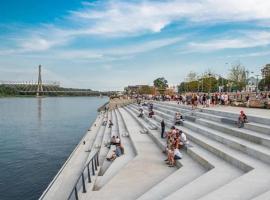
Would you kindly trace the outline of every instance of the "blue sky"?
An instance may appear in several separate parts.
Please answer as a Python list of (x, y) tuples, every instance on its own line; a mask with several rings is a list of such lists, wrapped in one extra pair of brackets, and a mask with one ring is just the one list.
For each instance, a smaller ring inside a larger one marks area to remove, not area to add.
[(218, 74), (226, 75), (232, 63), (240, 62), (249, 70), (259, 75), (262, 66), (270, 62), (270, 2), (265, 0), (186, 0), (156, 1), (134, 0), (126, 1), (122, 0), (94, 1), (64, 0), (0, 0), (0, 80), (15, 80), (28, 81), (37, 79), (37, 68), (38, 64), (43, 64), (43, 80), (59, 80), (64, 87), (90, 88), (101, 90), (121, 90), (125, 86), (131, 84), (151, 84), (154, 79), (162, 75), (172, 84), (177, 84), (185, 79), (186, 76), (191, 70), (200, 74), (209, 69)]

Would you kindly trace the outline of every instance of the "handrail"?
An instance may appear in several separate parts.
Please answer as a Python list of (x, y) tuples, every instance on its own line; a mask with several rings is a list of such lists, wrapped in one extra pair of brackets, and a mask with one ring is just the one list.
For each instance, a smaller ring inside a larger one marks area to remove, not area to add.
[[(87, 192), (86, 187), (86, 180), (88, 184), (92, 182), (91, 177), (91, 172), (93, 177), (94, 176), (95, 176), (99, 166), (99, 155), (100, 149), (98, 149), (89, 161), (85, 166), (77, 180), (67, 200), (73, 200), (75, 197), (75, 200), (79, 200), (79, 196), (78, 193), (80, 192), (77, 190), (81, 188), (77, 186), (80, 182), (81, 180), (82, 193), (86, 193)], [(85, 171), (87, 176), (85, 178)]]

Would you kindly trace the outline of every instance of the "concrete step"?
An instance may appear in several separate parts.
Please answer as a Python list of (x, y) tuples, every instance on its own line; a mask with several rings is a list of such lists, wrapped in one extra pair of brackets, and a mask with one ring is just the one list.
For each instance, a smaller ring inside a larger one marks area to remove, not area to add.
[[(107, 149), (102, 151), (108, 152), (107, 153), (103, 159), (103, 163), (102, 163), (99, 175), (102, 176), (103, 176), (109, 167), (110, 167), (111, 163), (111, 162), (106, 160), (107, 155), (108, 155), (109, 153), (110, 155), (113, 150), (112, 148), (103, 147)], [(118, 122), (116, 118), (115, 111), (113, 110), (111, 110), (111, 118), (113, 125), (110, 129), (111, 129), (111, 135), (109, 139), (111, 139), (112, 136), (119, 136), (119, 131)], [(107, 122), (107, 126), (108, 128), (108, 124)]]
[[(101, 166), (102, 166), (105, 159), (106, 159), (106, 155), (108, 154), (109, 150), (109, 148), (104, 148), (105, 144), (109, 141), (110, 141), (111, 137), (111, 129), (107, 127), (109, 126), (107, 124), (105, 130), (105, 131), (103, 139), (103, 142), (101, 146), (99, 157), (99, 161)], [(110, 110), (108, 113), (108, 121), (112, 119), (112, 113)], [(98, 175), (102, 175), (103, 174), (102, 170), (100, 170), (100, 174)]]
[(135, 199), (137, 198), (166, 177), (168, 176), (176, 170), (175, 168), (170, 168), (164, 165), (163, 161), (165, 158), (160, 151), (160, 150), (152, 141), (147, 134), (140, 134), (141, 127), (126, 111), (121, 108), (119, 109), (122, 114), (129, 132), (131, 140), (132, 140), (138, 153), (138, 155), (130, 162), (115, 176), (104, 186), (100, 192), (93, 193), (85, 198), (89, 200), (94, 199), (119, 199), (117, 200), (126, 199)]
[(253, 200), (269, 200), (270, 198), (270, 190), (268, 190), (268, 191), (262, 194), (261, 194), (258, 196), (252, 199)]
[[(227, 111), (226, 112), (226, 107), (222, 107), (225, 109), (219, 110), (215, 110), (211, 108), (200, 108), (196, 109), (202, 111), (200, 112), (208, 113), (219, 116), (227, 118), (231, 118), (238, 119), (239, 114), (240, 110), (245, 110), (245, 108), (239, 108), (237, 112)], [(270, 124), (270, 117), (266, 118), (267, 117), (263, 117), (258, 113), (254, 114), (248, 114), (248, 118), (250, 122), (253, 122), (261, 124), (268, 125)], [(158, 103), (168, 105), (185, 109), (191, 110), (191, 106), (183, 105), (179, 105), (175, 102), (156, 102)]]
[(270, 180), (269, 169), (263, 169), (259, 168), (261, 169), (255, 169), (233, 181), (219, 188), (211, 193), (207, 194), (199, 200), (215, 200), (217, 199), (224, 200), (230, 199), (231, 200), (240, 200), (245, 199), (245, 200), (253, 198), (259, 195), (264, 192), (267, 188), (269, 189)]
[[(201, 117), (199, 118), (210, 119), (208, 120), (224, 123), (222, 124), (226, 123), (235, 125), (235, 124), (237, 120), (237, 116), (233, 115), (234, 116), (227, 116), (226, 114), (226, 117), (219, 116), (215, 114), (213, 114), (206, 112), (202, 112), (205, 111), (201, 109), (197, 109), (192, 112), (194, 116)], [(256, 132), (265, 134), (270, 135), (270, 126), (268, 125), (263, 124), (254, 122), (244, 123), (244, 128), (248, 130), (254, 131)], [(176, 108), (176, 106), (165, 104), (159, 104), (157, 101), (156, 105), (160, 105), (156, 107), (158, 109), (163, 106), (167, 107), (168, 108), (172, 108), (177, 109), (181, 112), (185, 112), (186, 108), (185, 110), (182, 106), (180, 109), (178, 105)], [(190, 112), (190, 109), (188, 109), (186, 110)]]
[(212, 138), (219, 142), (220, 142), (238, 150), (240, 150), (246, 153), (259, 159), (264, 162), (270, 163), (270, 149), (264, 146), (250, 142), (238, 137), (228, 135), (220, 131), (210, 129), (214, 127), (210, 127), (209, 129), (208, 124), (205, 124), (206, 126), (198, 124), (200, 121), (202, 124), (202, 119), (196, 120), (195, 118), (194, 122), (184, 121), (184, 126), (196, 132), (200, 132), (200, 133)]
[(199, 124), (204, 125), (215, 130), (221, 131), (228, 134), (236, 137), (241, 138), (248, 141), (268, 147), (270, 147), (270, 135), (267, 135), (263, 134), (248, 130), (242, 129), (228, 125), (219, 123), (220, 122), (214, 122), (204, 119), (196, 119), (196, 122)]
[[(248, 173), (247, 173), (214, 191), (206, 196), (205, 196), (204, 200), (213, 199), (231, 199), (236, 200), (249, 199), (267, 190), (270, 181), (269, 176), (269, 165), (266, 164), (241, 152), (228, 147), (212, 139), (201, 134), (196, 133), (190, 130), (185, 127), (180, 127), (187, 135), (189, 139), (200, 145), (204, 148), (215, 153), (220, 156), (225, 160), (237, 166)], [(256, 188), (252, 188), (252, 192), (247, 192), (251, 185), (255, 185), (251, 182), (254, 181), (257, 183)]]
[[(182, 188), (177, 190), (171, 198), (173, 199), (179, 197), (185, 196), (184, 199), (196, 199), (201, 196), (206, 194), (210, 191), (212, 191), (238, 177), (242, 175), (244, 172), (228, 163), (206, 150), (201, 147), (192, 144), (193, 148), (188, 148), (188, 152), (192, 152), (192, 154), (196, 155), (194, 158), (198, 157), (207, 159), (207, 162), (215, 164), (214, 169), (213, 169), (205, 174), (194, 180), (189, 184), (184, 184)], [(151, 198), (152, 195), (164, 188), (168, 191), (168, 187), (174, 188), (170, 185), (168, 186), (168, 181), (164, 181), (164, 187), (163, 182), (153, 188), (153, 192), (151, 190), (141, 197), (144, 199), (154, 199), (158, 197)], [(203, 183), (211, 177), (215, 181), (208, 182), (207, 187)], [(200, 185), (200, 190), (194, 191), (194, 185)], [(161, 198), (167, 197), (159, 192), (158, 195), (163, 197)], [(133, 112), (136, 112), (136, 109), (132, 106)], [(173, 193), (170, 189), (167, 195)], [(154, 119), (144, 118), (147, 120), (152, 120)], [(170, 176), (169, 180), (172, 179)], [(181, 176), (179, 179), (182, 180)], [(189, 193), (186, 192), (189, 191)]]
[(125, 154), (121, 156), (112, 162), (111, 164), (104, 175), (100, 177), (99, 178), (95, 185), (94, 190), (99, 190), (113, 178), (124, 166), (134, 158), (136, 154), (135, 154), (133, 145), (131, 142), (129, 137), (122, 137), (120, 136), (126, 133), (127, 133), (126, 126), (125, 128), (124, 122), (118, 110), (117, 108), (115, 111), (119, 129), (119, 133), (121, 140), (121, 142), (125, 150)]
[[(175, 172), (159, 183), (153, 187), (139, 198), (138, 199), (142, 200), (149, 199), (147, 200), (154, 199), (162, 199), (186, 184), (200, 176), (207, 171), (204, 167), (203, 167), (197, 162), (187, 155), (185, 151), (182, 151), (183, 155), (183, 158), (179, 161), (176, 162), (180, 162), (178, 165), (180, 168)], [(159, 132), (155, 130), (152, 130), (148, 129), (148, 135), (152, 137), (154, 142), (158, 144), (163, 151), (166, 147), (166, 140), (161, 138)], [(148, 118), (142, 119), (137, 118), (138, 112), (133, 109), (135, 108), (126, 108), (129, 113), (130, 111), (130, 114), (134, 116), (134, 117), (143, 127), (147, 129), (148, 124), (144, 120)], [(209, 166), (206, 167), (209, 168)], [(213, 166), (210, 167), (213, 168)]]

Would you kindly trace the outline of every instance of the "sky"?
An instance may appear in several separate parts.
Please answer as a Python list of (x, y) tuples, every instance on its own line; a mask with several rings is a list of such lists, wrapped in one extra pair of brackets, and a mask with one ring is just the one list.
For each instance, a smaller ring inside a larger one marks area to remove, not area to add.
[(184, 80), (190, 71), (200, 74), (210, 70), (219, 75), (226, 77), (231, 66), (239, 62), (254, 74), (260, 74), (260, 70), (265, 64), (270, 63), (270, 1), (264, 0), (157, 0), (105, 0), (101, 1), (59, 0), (0, 0), (0, 80), (27, 81), (37, 81), (37, 67), (41, 63), (43, 81), (60, 81), (62, 87), (87, 88), (98, 90), (123, 90), (124, 86), (139, 84), (151, 84), (155, 78), (164, 77), (168, 80), (169, 84), (178, 84)]

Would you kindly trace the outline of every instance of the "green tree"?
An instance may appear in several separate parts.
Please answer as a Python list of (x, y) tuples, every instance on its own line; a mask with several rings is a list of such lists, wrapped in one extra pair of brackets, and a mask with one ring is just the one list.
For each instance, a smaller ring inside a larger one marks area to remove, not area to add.
[(258, 85), (259, 89), (262, 91), (267, 90), (265, 91), (270, 91), (270, 76), (268, 76), (263, 79), (261, 79)]
[(168, 82), (164, 77), (160, 77), (160, 78), (155, 79), (153, 83), (155, 84), (153, 85), (159, 89), (166, 89), (168, 86)]
[(183, 93), (187, 91), (187, 83), (185, 82), (181, 82), (178, 86), (178, 93)]

